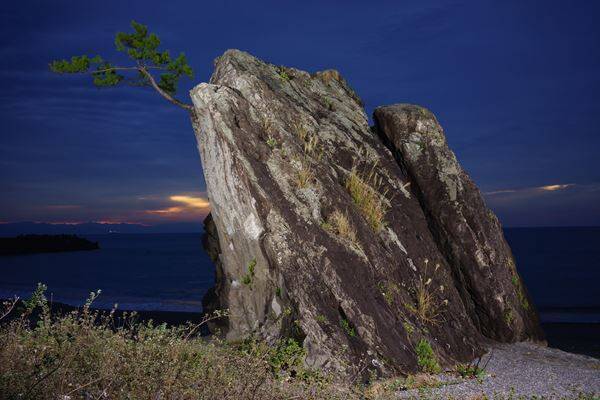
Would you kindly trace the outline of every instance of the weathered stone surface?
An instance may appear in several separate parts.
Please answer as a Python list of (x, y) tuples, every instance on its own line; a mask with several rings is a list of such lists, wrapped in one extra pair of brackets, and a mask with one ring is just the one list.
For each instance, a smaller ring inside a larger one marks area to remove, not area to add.
[[(212, 314), (216, 311), (221, 309), (220, 295), (222, 291), (222, 286), (225, 281), (223, 273), (223, 267), (220, 258), (221, 250), (216, 226), (213, 219), (212, 214), (208, 214), (204, 221), (204, 234), (202, 238), (202, 244), (205, 250), (215, 265), (215, 286), (209, 289), (202, 300), (203, 311), (208, 314)], [(216, 332), (220, 331), (226, 327), (226, 322), (221, 319), (216, 319), (208, 322), (209, 331)]]
[(455, 282), (471, 318), (476, 326), (485, 336), (502, 341), (511, 341), (542, 338), (536, 312), (517, 271), (512, 253), (504, 237), (500, 224), (492, 211), (487, 208), (479, 190), (459, 164), (453, 152), (448, 148), (442, 128), (432, 113), (424, 108), (406, 103), (376, 108), (374, 115), (378, 130), (395, 153), (397, 158), (408, 174), (412, 190), (420, 201), (429, 222), (430, 229), (451, 267)]
[[(485, 340), (481, 321), (473, 319), (472, 310), (448, 252), (439, 242), (440, 238), (413, 185), (388, 148), (370, 128), (359, 99), (337, 71), (310, 73), (265, 63), (242, 51), (230, 50), (217, 59), (211, 82), (198, 85), (190, 92), (196, 111), (195, 127), (219, 246), (214, 245), (214, 233), (208, 232), (217, 255), (218, 281), (210, 308), (228, 308), (231, 314), (223, 331), (230, 340), (253, 335), (272, 340), (289, 335), (301, 340), (308, 353), (307, 364), (349, 374), (373, 370), (384, 375), (417, 370), (416, 345), (421, 339), (429, 341), (442, 365), (468, 360), (482, 353)], [(374, 204), (381, 207), (380, 219), (372, 216), (377, 207), (363, 206), (350, 193), (348, 181), (366, 190)], [(335, 226), (335, 220), (342, 215), (354, 234)], [(480, 281), (489, 286), (497, 281)]]

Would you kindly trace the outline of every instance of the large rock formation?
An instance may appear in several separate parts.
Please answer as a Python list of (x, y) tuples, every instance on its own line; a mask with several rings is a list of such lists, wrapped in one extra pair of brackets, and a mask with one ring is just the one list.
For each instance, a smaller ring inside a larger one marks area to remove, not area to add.
[(231, 314), (222, 331), (231, 340), (253, 335), (269, 340), (290, 336), (301, 340), (307, 351), (307, 364), (349, 374), (372, 369), (381, 374), (404, 373), (418, 369), (415, 347), (420, 340), (428, 341), (442, 364), (467, 361), (482, 353), (485, 343), (492, 339), (507, 341), (540, 337), (536, 317), (497, 222), (445, 144), (441, 129), (432, 115), (422, 109), (402, 106), (380, 109), (375, 116), (381, 127), (371, 129), (359, 99), (337, 71), (308, 72), (268, 64), (241, 51), (231, 50), (216, 60), (216, 69), (209, 83), (198, 84), (190, 93), (196, 110), (195, 126), (212, 210), (207, 241), (218, 266), (216, 288), (206, 303), (207, 309), (228, 308)]
[(383, 140), (389, 145), (412, 183), (412, 189), (420, 202), (439, 247), (451, 266), (456, 286), (474, 324), (485, 336), (502, 341), (513, 341), (527, 338), (531, 334), (540, 335), (538, 318), (528, 299), (525, 288), (517, 272), (512, 253), (504, 237), (499, 221), (492, 211), (487, 208), (478, 189), (459, 164), (453, 152), (448, 148), (442, 128), (430, 111), (415, 105), (399, 104), (375, 109), (374, 117)]

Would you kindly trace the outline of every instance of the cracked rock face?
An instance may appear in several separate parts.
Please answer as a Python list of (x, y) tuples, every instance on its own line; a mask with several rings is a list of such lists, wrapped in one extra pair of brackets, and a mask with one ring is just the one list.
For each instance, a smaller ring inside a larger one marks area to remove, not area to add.
[(471, 319), (479, 331), (487, 337), (501, 341), (513, 341), (542, 337), (537, 316), (516, 268), (512, 253), (505, 239), (497, 218), (485, 205), (479, 190), (459, 164), (453, 152), (448, 148), (442, 128), (432, 113), (424, 108), (406, 103), (376, 108), (374, 118), (383, 141), (387, 142), (412, 182), (412, 188), (419, 200), (441, 251), (449, 263), (455, 282)]
[[(206, 309), (229, 309), (230, 317), (220, 329), (230, 340), (255, 335), (270, 341), (292, 336), (302, 342), (307, 351), (307, 365), (351, 375), (372, 370), (382, 375), (413, 372), (418, 369), (415, 347), (421, 339), (429, 342), (442, 365), (471, 360), (482, 353), (484, 344), (491, 339), (506, 341), (538, 337), (537, 319), (531, 304), (526, 311), (518, 306), (528, 300), (495, 217), (485, 207), (477, 191), (446, 146), (444, 136), (434, 117), (417, 121), (418, 130), (379, 122), (384, 141), (370, 126), (359, 99), (336, 70), (313, 73), (271, 65), (241, 51), (230, 50), (216, 60), (215, 71), (209, 83), (201, 83), (190, 92), (196, 111), (195, 128), (213, 214), (207, 221), (207, 245), (218, 269), (216, 286), (205, 303)], [(423, 189), (419, 175), (412, 168), (430, 151), (428, 145), (441, 147), (432, 156), (431, 177), (437, 188)], [(461, 220), (454, 221), (453, 207), (462, 211)], [(448, 196), (438, 202), (443, 209), (437, 210), (435, 195)], [(472, 229), (472, 237), (463, 232)]]

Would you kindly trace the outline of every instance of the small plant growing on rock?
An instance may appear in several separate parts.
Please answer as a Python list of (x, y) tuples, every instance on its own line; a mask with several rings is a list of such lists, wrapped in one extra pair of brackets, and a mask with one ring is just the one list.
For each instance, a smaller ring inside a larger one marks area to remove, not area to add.
[(291, 79), (290, 75), (287, 72), (286, 68), (282, 66), (277, 66), (276, 68), (279, 78), (284, 81), (289, 82)]
[(248, 273), (244, 275), (242, 279), (242, 283), (246, 285), (250, 285), (252, 282), (253, 278), (255, 275), (256, 259), (253, 259), (249, 262), (248, 267)]
[(266, 143), (269, 147), (273, 149), (274, 148), (277, 146), (277, 142), (276, 139), (271, 136), (269, 136), (269, 137), (266, 141)]
[[(440, 302), (434, 291), (436, 290), (431, 287), (432, 279), (430, 278), (426, 279), (421, 275), (419, 275), (418, 281), (414, 289), (415, 303), (413, 304), (405, 304), (405, 307), (417, 317), (422, 322), (435, 325), (439, 322), (442, 306), (448, 303), (444, 302)], [(425, 269), (424, 275), (427, 276), (427, 269)], [(426, 259), (426, 266), (428, 262)]]
[(460, 376), (465, 379), (481, 379), (485, 376), (485, 371), (477, 365), (469, 364), (458, 364), (456, 367), (456, 373)]
[(308, 156), (314, 157), (319, 161), (321, 160), (323, 153), (323, 149), (320, 145), (318, 136), (315, 134), (313, 134), (308, 136), (304, 142), (304, 153)]
[(347, 215), (338, 210), (336, 210), (330, 214), (327, 220), (323, 225), (326, 230), (338, 236), (343, 239), (347, 240), (355, 244), (357, 243), (356, 231), (352, 225), (349, 221)]
[(515, 288), (517, 296), (521, 305), (526, 311), (529, 310), (529, 303), (525, 295), (523, 286), (521, 281), (519, 277), (516, 273), (513, 273), (511, 280)]
[(405, 331), (406, 331), (408, 336), (412, 335), (413, 334), (415, 329), (412, 324), (409, 324), (411, 323), (405, 321), (404, 323), (403, 321), (403, 327)]
[(343, 329), (348, 336), (351, 337), (356, 337), (356, 331), (355, 329), (346, 318), (342, 318), (340, 321), (340, 324)]
[(381, 180), (377, 176), (375, 170), (376, 165), (374, 165), (370, 172), (365, 175), (360, 175), (355, 165), (346, 180), (345, 186), (351, 196), (354, 203), (359, 209), (373, 230), (378, 233), (385, 225), (385, 218), (388, 208), (385, 201), (385, 194), (380, 194), (377, 188), (381, 187)]
[(322, 323), (326, 323), (327, 319), (326, 318), (323, 314), (320, 314), (316, 316), (316, 318), (317, 322)]
[(525, 291), (521, 280), (516, 270), (516, 267), (513, 260), (509, 259), (507, 263), (508, 268), (511, 272), (511, 281), (515, 289), (516, 294), (519, 301), (521, 305), (524, 310), (528, 311), (530, 307), (529, 303), (525, 294)]
[(314, 173), (309, 163), (305, 160), (301, 160), (299, 169), (296, 173), (296, 185), (300, 188), (304, 188), (308, 187), (315, 178)]
[(504, 320), (506, 324), (510, 326), (513, 323), (514, 319), (514, 315), (512, 309), (508, 308), (504, 310)]
[(306, 127), (301, 123), (296, 123), (292, 126), (296, 134), (301, 141), (305, 142), (308, 135), (308, 131)]
[(387, 304), (391, 306), (394, 302), (394, 293), (398, 293), (399, 289), (398, 285), (393, 282), (388, 282), (382, 281), (377, 284), (377, 286), (385, 300)]
[(264, 116), (261, 120), (261, 127), (264, 133), (265, 133), (270, 136), (270, 134), (273, 128), (273, 122), (271, 118), (267, 116)]
[(309, 133), (308, 129), (304, 125), (300, 123), (295, 123), (293, 127), (297, 137), (302, 141), (303, 151), (306, 157), (310, 156), (315, 158), (320, 161), (322, 157), (323, 153), (323, 148), (319, 142), (319, 138), (316, 133)]
[(439, 373), (441, 369), (437, 361), (436, 357), (430, 344), (425, 339), (421, 339), (417, 345), (416, 349), (417, 357), (417, 362), (419, 366), (423, 371), (423, 372), (435, 374)]

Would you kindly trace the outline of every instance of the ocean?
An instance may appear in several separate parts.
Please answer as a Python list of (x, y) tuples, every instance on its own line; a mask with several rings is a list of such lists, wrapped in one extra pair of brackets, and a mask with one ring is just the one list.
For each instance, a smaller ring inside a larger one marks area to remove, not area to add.
[(102, 235), (80, 235), (92, 241), (99, 242), (100, 250), (11, 256), (0, 257), (0, 299), (17, 295), (25, 299), (40, 281), (48, 286), (47, 296), (54, 301), (74, 305), (82, 305), (91, 291), (102, 290), (101, 294), (94, 303), (95, 308), (112, 308), (114, 304), (118, 304), (119, 309), (136, 310), (201, 312), (201, 298), (214, 281), (214, 268), (209, 257), (202, 249), (201, 234), (106, 234)]
[(600, 281), (600, 228), (505, 228), (505, 236), (513, 251), (518, 269), (523, 278), (543, 321), (557, 323), (600, 323), (600, 291), (597, 286)]
[[(25, 299), (40, 281), (48, 285), (48, 295), (53, 301), (80, 306), (93, 290), (101, 289), (102, 293), (95, 303), (96, 308), (110, 308), (117, 303), (120, 310), (201, 312), (201, 298), (214, 282), (214, 267), (201, 246), (201, 234), (126, 234), (82, 235), (91, 240), (99, 242), (101, 250), (0, 257), (0, 299), (17, 295)], [(560, 334), (563, 342), (566, 338), (574, 343), (570, 348), (595, 346), (594, 354), (600, 351), (596, 335), (600, 330), (600, 291), (597, 286), (600, 281), (600, 228), (505, 228), (505, 234), (515, 256), (518, 268), (537, 307), (549, 338)]]

